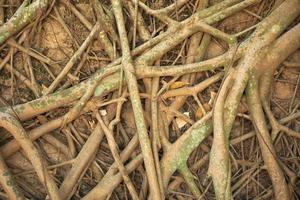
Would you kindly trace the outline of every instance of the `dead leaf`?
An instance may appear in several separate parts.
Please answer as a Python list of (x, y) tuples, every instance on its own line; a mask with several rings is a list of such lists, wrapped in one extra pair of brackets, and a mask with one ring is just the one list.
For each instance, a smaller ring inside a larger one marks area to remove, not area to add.
[(204, 108), (207, 112), (211, 110), (212, 108), (209, 103), (204, 103), (203, 106)]
[(189, 83), (187, 82), (186, 82), (179, 81), (175, 82), (170, 85), (170, 89), (175, 89), (180, 88), (184, 86), (189, 85)]
[[(175, 120), (177, 124), (179, 129), (180, 129), (188, 123), (188, 122), (178, 117), (175, 119)], [(184, 112), (183, 114), (188, 117), (189, 117), (189, 112)]]
[(201, 108), (199, 106), (196, 110), (195, 115), (196, 119), (201, 119), (203, 117), (203, 113)]

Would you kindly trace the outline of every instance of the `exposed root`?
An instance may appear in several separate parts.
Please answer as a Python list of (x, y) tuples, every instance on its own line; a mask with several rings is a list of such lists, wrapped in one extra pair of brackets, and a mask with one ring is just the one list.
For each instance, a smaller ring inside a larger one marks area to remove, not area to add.
[(20, 190), (18, 185), (16, 183), (4, 160), (3, 159), (1, 155), (0, 158), (0, 179), (1, 185), (7, 194), (8, 198), (14, 200), (23, 200), (25, 199), (23, 194)]
[(37, 174), (39, 178), (42, 183), (46, 188), (48, 193), (52, 199), (61, 199), (56, 185), (51, 176), (47, 170), (42, 158), (34, 145), (30, 140), (26, 132), (18, 121), (13, 117), (8, 114), (2, 113), (0, 113), (0, 125), (11, 133), (22, 148), (26, 153), (28, 158), (31, 162), (36, 171)]
[(125, 183), (127, 186), (130, 193), (132, 197), (132, 199), (138, 200), (139, 198), (137, 192), (136, 192), (133, 184), (129, 177), (125, 167), (124, 166), (118, 153), (118, 148), (111, 130), (108, 129), (102, 119), (99, 113), (97, 113), (96, 116), (99, 123), (107, 138), (113, 156), (117, 164), (119, 170), (123, 178)]
[[(0, 67), (1, 73), (0, 123), (1, 129), (0, 166), (0, 181), (5, 194), (0, 193), (1, 198), (18, 199), (36, 198), (100, 200), (108, 199), (184, 199), (188, 198), (225, 200), (234, 199), (291, 199), (299, 193), (297, 177), (299, 150), (299, 110), (300, 104), (298, 92), (300, 80), (297, 65), (297, 55), (289, 57), (300, 47), (300, 24), (295, 24), (300, 13), (299, 0), (287, 0), (273, 4), (266, 0), (189, 1), (185, 0), (148, 2), (132, 0), (91, 1), (83, 5), (66, 0), (56, 1), (35, 0), (25, 1), (16, 9), (11, 6), (0, 10), (0, 25), (6, 18), (12, 17), (0, 27), (1, 59)], [(60, 34), (65, 35), (72, 55), (67, 55), (67, 60), (55, 60), (40, 43), (45, 42), (39, 33), (43, 31), (43, 20), (49, 20), (57, 20), (60, 27), (53, 27), (61, 31), (54, 36), (57, 41)], [(290, 101), (274, 98), (278, 89), (275, 80), (278, 87), (287, 88)], [(38, 180), (27, 177), (35, 171), (42, 187), (30, 186)], [(277, 70), (281, 63), (288, 67)], [(40, 11), (47, 9), (42, 17)], [(39, 145), (39, 152), (33, 142)], [(59, 189), (54, 180), (60, 183)], [(46, 158), (49, 166), (44, 163)]]

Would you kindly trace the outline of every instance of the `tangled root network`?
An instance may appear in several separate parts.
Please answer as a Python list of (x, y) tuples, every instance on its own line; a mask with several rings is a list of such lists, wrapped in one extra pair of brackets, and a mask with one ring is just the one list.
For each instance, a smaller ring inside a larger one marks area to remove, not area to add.
[(0, 136), (0, 199), (23, 200), (27, 199), (76, 200), (104, 200), (108, 199), (159, 200), (167, 199), (174, 200), (220, 200), (245, 199), (293, 200), (300, 199), (300, 4), (299, 0), (83, 0), (76, 1), (66, 0), (0, 0)]

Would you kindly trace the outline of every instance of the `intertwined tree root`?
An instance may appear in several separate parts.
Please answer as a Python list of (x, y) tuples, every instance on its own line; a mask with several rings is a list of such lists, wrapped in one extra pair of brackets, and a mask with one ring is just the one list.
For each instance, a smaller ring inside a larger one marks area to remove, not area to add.
[[(22, 46), (35, 22), (42, 21), (56, 5), (49, 1), (36, 0), (32, 2), (25, 0), (12, 17), (0, 27), (0, 43), (11, 48), (5, 58), (1, 61), (0, 70), (7, 70), (19, 79), (36, 96), (35, 100), (12, 106), (4, 106), (0, 108), (0, 126), (10, 132), (14, 138), (0, 146), (0, 183), (8, 199), (25, 199), (26, 195), (18, 184), (6, 163), (6, 159), (22, 149), (31, 163), (45, 189), (45, 198), (56, 199), (72, 199), (87, 170), (97, 168), (98, 151), (105, 135), (110, 150), (115, 161), (95, 186), (81, 198), (85, 200), (107, 199), (123, 180), (132, 199), (163, 199), (184, 180), (190, 192), (197, 200), (205, 197), (204, 190), (199, 188), (191, 171), (194, 166), (188, 166), (188, 160), (195, 149), (212, 134), (212, 144), (209, 154), (209, 164), (208, 175), (212, 178), (215, 198), (219, 200), (233, 199), (232, 160), (230, 153), (230, 134), (234, 125), (243, 96), (245, 96), (254, 131), (244, 138), (256, 135), (262, 157), (257, 162), (263, 162), (272, 183), (273, 199), (288, 200), (295, 198), (296, 174), (281, 161), (273, 144), (281, 130), (291, 136), (299, 139), (299, 133), (284, 126), (282, 121), (277, 121), (271, 110), (270, 102), (272, 83), (277, 67), (290, 55), (300, 47), (300, 24), (293, 24), (300, 13), (300, 0), (286, 0), (275, 5), (273, 11), (254, 26), (242, 33), (253, 32), (242, 41), (237, 35), (224, 33), (215, 27), (217, 23), (251, 6), (261, 5), (259, 0), (225, 0), (220, 2), (198, 1), (193, 14), (183, 20), (178, 19), (178, 10), (187, 4), (188, 0), (179, 0), (164, 8), (152, 9), (143, 1), (111, 0), (111, 11), (101, 1), (91, 0), (98, 21), (93, 25), (82, 15), (72, 3), (66, 0), (61, 1), (82, 23), (90, 31), (89, 35), (48, 87), (42, 88), (31, 76), (31, 80), (8, 63), (17, 50), (48, 65), (61, 66), (43, 55)], [(49, 171), (46, 162), (33, 142), (42, 137), (60, 146), (71, 161), (71, 167), (58, 185)], [(97, 37), (111, 62), (98, 70), (87, 79), (76, 84), (80, 69), (72, 70), (88, 50), (91, 44)], [(120, 123), (123, 105), (128, 98), (131, 102), (136, 132), (120, 153), (114, 132)], [(79, 141), (80, 149), (75, 148), (71, 138), (72, 122), (87, 112), (91, 112), (95, 122), (92, 132), (85, 141)], [(182, 43), (188, 47), (185, 63), (175, 65), (163, 66), (159, 65), (164, 56)], [(222, 79), (218, 91), (212, 103), (212, 111), (206, 111), (197, 94)], [(195, 122), (179, 111), (188, 100), (188, 96), (193, 96), (204, 116)], [(227, 46), (227, 50), (224, 54), (205, 60), (205, 53), (212, 38), (216, 38)], [(170, 140), (169, 128), (176, 118), (182, 118), (192, 125), (174, 141)], [(59, 108), (71, 106), (67, 113), (48, 121), (41, 116), (46, 113)], [(160, 33), (152, 34), (148, 29), (145, 21), (150, 18), (160, 25)], [(67, 145), (47, 133), (58, 130), (69, 136)], [(129, 175), (136, 170), (144, 174), (143, 182), (137, 187)], [(42, 124), (29, 130), (23, 128), (22, 123), (37, 117)], [(197, 84), (197, 74), (215, 70), (216, 74)], [(191, 86), (166, 90), (179, 78), (182, 83), (189, 82)], [(165, 85), (160, 84), (160, 77), (175, 77)], [(127, 19), (132, 21), (132, 38), (128, 38), (129, 32)], [(110, 111), (111, 119), (99, 111), (100, 107)], [(175, 179), (170, 183), (172, 176), (177, 171), (183, 179)], [(297, 112), (286, 121), (300, 117)], [(173, 97), (169, 106), (164, 102)], [(48, 6), (49, 10), (44, 16), (40, 10), (46, 11)], [(112, 99), (104, 102), (102, 97), (106, 97)], [(146, 93), (140, 93), (142, 87)], [(137, 44), (138, 39), (142, 44)]]

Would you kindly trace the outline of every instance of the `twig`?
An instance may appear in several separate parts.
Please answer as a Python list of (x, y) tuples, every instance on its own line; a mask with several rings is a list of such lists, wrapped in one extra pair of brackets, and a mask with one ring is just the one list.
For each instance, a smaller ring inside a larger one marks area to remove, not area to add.
[(63, 69), (60, 73), (47, 89), (44, 92), (43, 90), (43, 95), (46, 95), (54, 91), (55, 89), (67, 73), (68, 73), (75, 63), (80, 57), (99, 32), (101, 27), (99, 22), (97, 22), (93, 28), (89, 35), (80, 47), (71, 58)]

